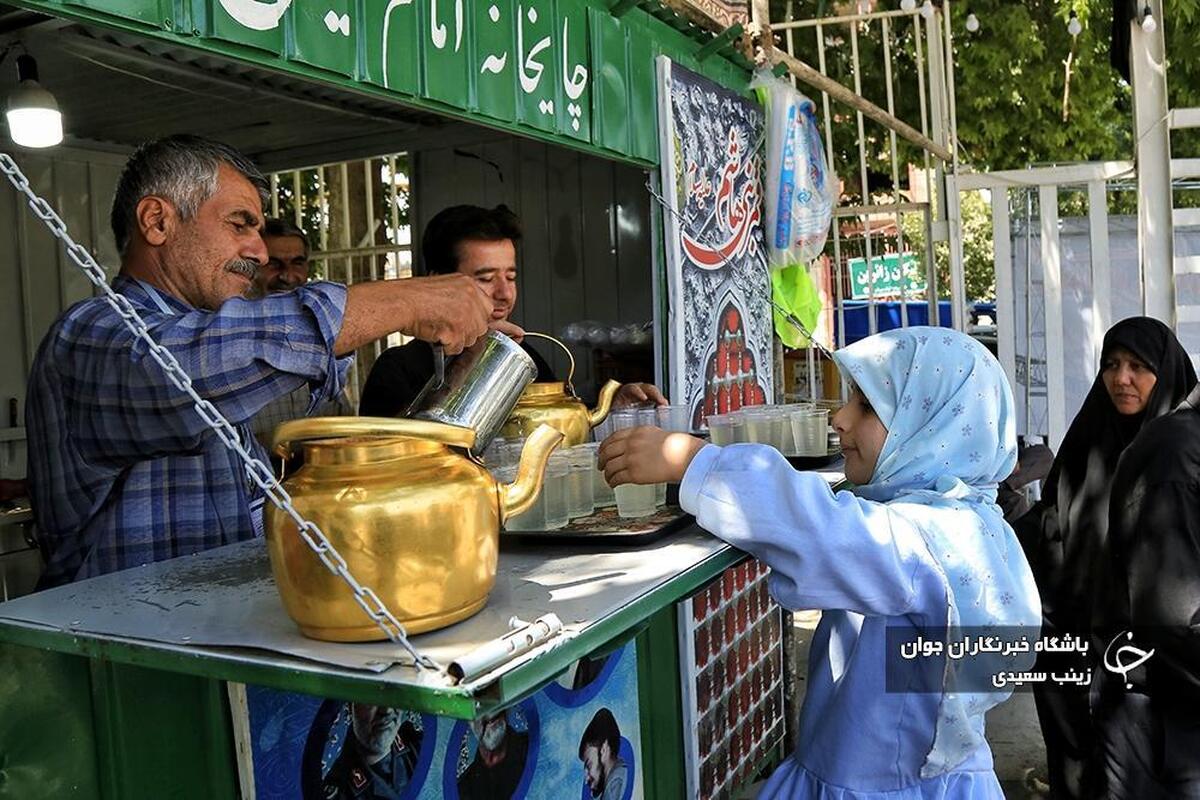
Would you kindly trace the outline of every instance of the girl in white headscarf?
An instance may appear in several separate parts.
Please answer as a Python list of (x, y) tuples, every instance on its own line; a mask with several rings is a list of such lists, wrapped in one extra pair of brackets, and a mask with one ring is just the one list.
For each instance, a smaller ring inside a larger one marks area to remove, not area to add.
[(985, 711), (1006, 699), (1012, 689), (995, 690), (984, 672), (1028, 670), (1033, 654), (993, 660), (936, 658), (913, 670), (903, 670), (897, 643), (934, 632), (945, 646), (988, 630), (1036, 641), (1040, 619), (1039, 596), (1020, 546), (995, 503), (997, 484), (1014, 469), (1016, 448), (1012, 393), (998, 363), (983, 347), (965, 335), (939, 328), (911, 328), (875, 335), (835, 353), (835, 361), (854, 386), (850, 401), (832, 419), (840, 434), (852, 491), (832, 492), (822, 476), (794, 471), (777, 451), (762, 445), (713, 446), (688, 436), (647, 427), (617, 432), (602, 445), (601, 461), (610, 484), (682, 481), (680, 503), (704, 528), (771, 566), (770, 592), (787, 609), (824, 609), (810, 652), (807, 692), (801, 714), (797, 752), (770, 778), (761, 798), (836, 798), (840, 800), (912, 800), (930, 798), (1003, 798), (984, 733)]

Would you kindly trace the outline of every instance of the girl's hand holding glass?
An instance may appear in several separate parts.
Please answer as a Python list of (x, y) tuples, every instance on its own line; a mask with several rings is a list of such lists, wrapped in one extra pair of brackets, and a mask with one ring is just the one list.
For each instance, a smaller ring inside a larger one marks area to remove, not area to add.
[(599, 464), (609, 485), (614, 487), (628, 483), (637, 484), (680, 483), (694, 456), (704, 447), (705, 441), (687, 434), (667, 432), (655, 427), (644, 426), (616, 431), (603, 442), (599, 455)]

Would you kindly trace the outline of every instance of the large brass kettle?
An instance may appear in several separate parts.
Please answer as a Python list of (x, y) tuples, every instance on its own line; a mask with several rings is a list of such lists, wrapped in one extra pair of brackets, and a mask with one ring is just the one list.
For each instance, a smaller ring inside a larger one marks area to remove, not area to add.
[[(560, 432), (540, 426), (525, 443), (514, 484), (499, 484), (481, 464), (465, 453), (474, 445), (474, 430), (427, 421), (362, 417), (330, 417), (295, 420), (277, 427), (271, 444), (276, 453), (289, 459), (296, 444), (303, 442), (304, 465), (282, 483), (298, 512), (321, 528), (359, 582), (371, 588), (411, 634), (434, 630), (464, 619), (484, 607), (496, 577), (499, 529), (504, 520), (529, 508), (537, 498), (548, 457), (564, 438)], [(287, 612), (307, 637), (343, 642), (379, 640), (386, 637), (359, 606), (348, 586), (328, 569), (304, 541), (290, 516), (267, 504), (266, 535), (274, 577)]]
[(602, 423), (608, 416), (615, 396), (621, 387), (619, 382), (610, 379), (600, 390), (597, 407), (591, 411), (575, 396), (571, 383), (575, 367), (574, 357), (562, 342), (548, 335), (527, 331), (525, 335), (548, 339), (562, 347), (570, 361), (570, 370), (567, 382), (535, 382), (526, 387), (501, 431), (501, 435), (512, 438), (527, 436), (541, 424), (549, 425), (565, 434), (564, 446), (568, 447), (589, 442), (591, 429)]

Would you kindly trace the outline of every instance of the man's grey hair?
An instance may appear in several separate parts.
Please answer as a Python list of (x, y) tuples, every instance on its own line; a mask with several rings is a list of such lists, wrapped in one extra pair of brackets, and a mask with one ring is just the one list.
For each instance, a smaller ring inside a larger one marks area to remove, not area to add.
[(125, 164), (118, 183), (111, 212), (111, 224), (118, 251), (124, 256), (137, 225), (136, 212), (138, 203), (147, 196), (158, 196), (170, 202), (185, 220), (194, 216), (202, 204), (216, 193), (219, 167), (223, 162), (240, 173), (257, 189), (261, 201), (265, 207), (269, 198), (269, 183), (252, 161), (229, 145), (191, 135), (176, 135), (144, 143), (136, 150)]

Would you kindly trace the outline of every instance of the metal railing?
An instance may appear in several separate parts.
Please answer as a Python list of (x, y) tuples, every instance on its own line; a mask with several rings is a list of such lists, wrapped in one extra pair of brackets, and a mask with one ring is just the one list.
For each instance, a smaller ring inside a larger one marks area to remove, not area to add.
[[(271, 189), (270, 215), (287, 217), (308, 234), (312, 248), (311, 259), (314, 274), (349, 285), (368, 280), (409, 277), (412, 273), (411, 231), (407, 218), (411, 198), (406, 154), (395, 153), (358, 161), (334, 162), (270, 174)], [(348, 390), (355, 403), (370, 367), (386, 345), (402, 343), (403, 338), (394, 333), (387, 341), (378, 340), (359, 349), (352, 367)]]

